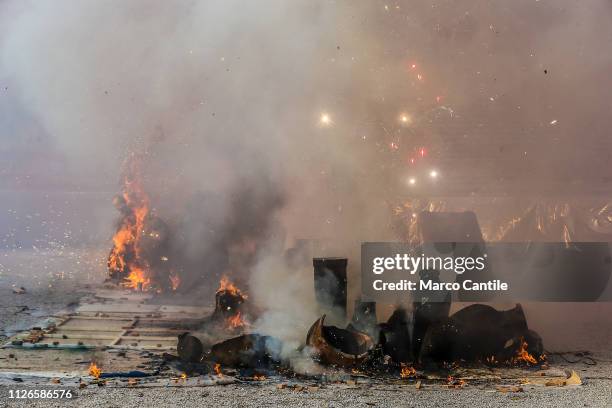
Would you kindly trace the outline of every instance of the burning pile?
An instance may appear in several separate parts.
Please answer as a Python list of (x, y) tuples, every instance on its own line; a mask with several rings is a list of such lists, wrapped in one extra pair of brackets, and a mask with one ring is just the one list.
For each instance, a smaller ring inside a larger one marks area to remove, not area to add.
[(168, 228), (163, 221), (152, 213), (148, 196), (142, 186), (136, 160), (128, 162), (128, 168), (125, 174), (122, 193), (114, 198), (114, 204), (120, 213), (119, 224), (113, 238), (113, 245), (108, 258), (108, 265), (110, 280), (124, 287), (142, 291), (163, 291), (176, 290), (180, 284), (180, 279), (177, 273), (172, 270), (166, 256), (168, 245)]
[(220, 281), (220, 285), (215, 294), (215, 311), (213, 317), (224, 321), (226, 327), (230, 329), (236, 329), (245, 327), (247, 323), (244, 319), (244, 314), (241, 307), (247, 298), (247, 295), (242, 293), (240, 289), (225, 276), (223, 276)]

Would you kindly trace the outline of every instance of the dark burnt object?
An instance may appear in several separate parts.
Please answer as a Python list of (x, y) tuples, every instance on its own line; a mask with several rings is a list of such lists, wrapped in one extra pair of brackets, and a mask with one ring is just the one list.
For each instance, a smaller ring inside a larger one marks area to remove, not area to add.
[(201, 362), (204, 352), (204, 346), (201, 340), (192, 334), (188, 333), (182, 333), (178, 337), (177, 351), (180, 359), (184, 362), (194, 363)]
[(213, 313), (213, 318), (226, 318), (232, 316), (234, 316), (239, 313), (245, 301), (245, 298), (240, 291), (233, 289), (223, 289), (217, 291), (215, 295), (215, 309)]
[(399, 308), (395, 310), (386, 323), (381, 323), (380, 328), (379, 343), (381, 346), (384, 354), (390, 356), (393, 361), (397, 363), (403, 363), (412, 361), (411, 345), (409, 329), (409, 321), (408, 314), (404, 308)]
[(281, 341), (273, 337), (256, 334), (246, 334), (233, 338), (229, 339), (220, 343), (213, 345), (209, 356), (210, 360), (223, 366), (235, 367), (264, 368), (279, 363), (280, 359)]
[(313, 258), (314, 274), (314, 285), (316, 298), (322, 312), (342, 319), (346, 319), (347, 299), (347, 258)]
[(311, 355), (322, 363), (346, 367), (353, 366), (361, 364), (366, 358), (369, 352), (374, 346), (374, 342), (372, 338), (365, 333), (352, 329), (350, 325), (347, 329), (324, 325), (325, 315), (324, 315), (314, 323), (308, 332), (306, 341), (306, 345), (310, 347), (312, 351)]
[(512, 309), (505, 311), (498, 311), (488, 305), (474, 304), (459, 311), (443, 321), (430, 327), (425, 336), (420, 352), (419, 361), (424, 364), (456, 361), (479, 362), (491, 361), (504, 362), (510, 361), (516, 357), (524, 343), (527, 343), (526, 351), (537, 359), (543, 354), (543, 346), (540, 337), (534, 332), (528, 329), (526, 320), (522, 307), (518, 304)]

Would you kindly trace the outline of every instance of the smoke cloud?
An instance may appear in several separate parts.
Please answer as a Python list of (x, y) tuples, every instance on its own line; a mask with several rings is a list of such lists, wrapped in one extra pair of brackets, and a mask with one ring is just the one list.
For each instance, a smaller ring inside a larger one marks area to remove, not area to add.
[[(569, 0), (516, 1), (505, 5), (482, 0), (463, 4), (452, 2), (415, 2), (225, 1), (9, 1), (0, 2), (0, 136), (4, 178), (2, 189), (53, 187), (58, 190), (117, 191), (123, 164), (133, 153), (142, 158), (143, 183), (156, 213), (173, 227), (173, 243), (180, 248), (184, 273), (196, 280), (212, 280), (232, 268), (249, 283), (256, 302), (272, 312), (259, 323), (284, 339), (295, 338), (284, 323), (274, 332), (277, 322), (313, 321), (312, 311), (289, 305), (312, 298), (311, 270), (290, 270), (276, 254), (296, 238), (326, 239), (340, 244), (329, 244), (336, 256), (356, 253), (358, 242), (401, 238), (393, 208), (412, 198), (433, 195), (589, 193), (603, 191), (610, 186), (610, 70), (612, 66), (610, 3), (604, 0), (578, 4)], [(244, 262), (225, 263), (220, 253), (242, 253), (254, 242), (265, 251), (251, 251)], [(113, 214), (96, 212), (95, 228), (108, 240)], [(429, 179), (432, 169), (440, 174), (434, 183)], [(358, 257), (348, 262), (355, 271)]]

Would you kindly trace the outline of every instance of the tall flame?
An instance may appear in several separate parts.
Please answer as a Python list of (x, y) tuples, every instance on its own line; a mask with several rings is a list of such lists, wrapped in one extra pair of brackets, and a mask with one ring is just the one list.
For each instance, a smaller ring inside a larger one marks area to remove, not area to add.
[(118, 229), (113, 237), (113, 246), (108, 261), (108, 267), (111, 275), (125, 275), (122, 285), (129, 288), (146, 290), (151, 286), (151, 281), (147, 263), (143, 258), (141, 252), (141, 241), (145, 228), (145, 221), (149, 213), (149, 198), (140, 184), (137, 170), (134, 159), (128, 163), (129, 167), (124, 180), (122, 195), (118, 200), (122, 200), (121, 204), (122, 218)]

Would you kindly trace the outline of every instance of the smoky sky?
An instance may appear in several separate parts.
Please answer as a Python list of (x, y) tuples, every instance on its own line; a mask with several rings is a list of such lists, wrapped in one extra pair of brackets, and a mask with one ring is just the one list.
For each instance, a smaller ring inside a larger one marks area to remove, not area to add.
[[(143, 156), (144, 180), (157, 212), (169, 219), (184, 213), (198, 194), (214, 194), (216, 203), (208, 213), (216, 221), (234, 217), (237, 200), (261, 209), (251, 217), (278, 217), (290, 236), (392, 239), (390, 206), (415, 194), (520, 194), (586, 192), (603, 190), (611, 183), (610, 154), (612, 39), (611, 7), (608, 1), (512, 1), (432, 2), (232, 1), (0, 1), (0, 150), (4, 189), (118, 190), (122, 165), (132, 152)], [(426, 178), (433, 168), (441, 174), (435, 184)], [(322, 114), (329, 114), (330, 124), (319, 123)], [(400, 115), (407, 115), (411, 123), (401, 123)], [(413, 188), (406, 184), (411, 177), (417, 181)], [(428, 156), (417, 157), (423, 146)]]

